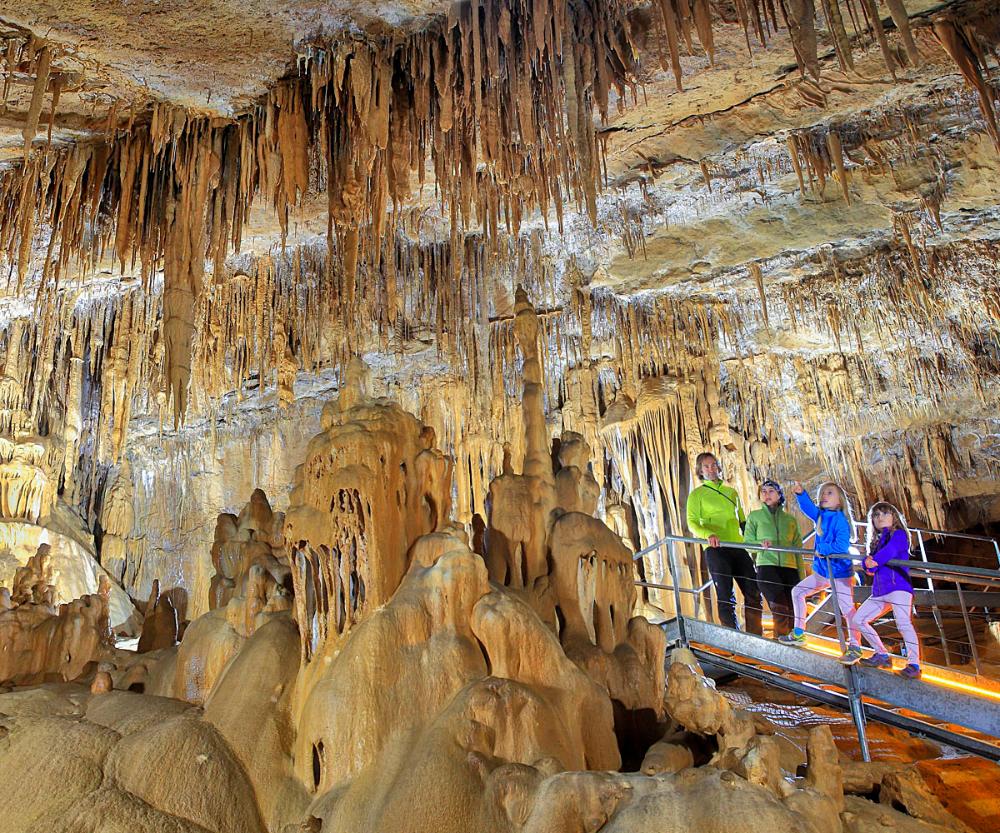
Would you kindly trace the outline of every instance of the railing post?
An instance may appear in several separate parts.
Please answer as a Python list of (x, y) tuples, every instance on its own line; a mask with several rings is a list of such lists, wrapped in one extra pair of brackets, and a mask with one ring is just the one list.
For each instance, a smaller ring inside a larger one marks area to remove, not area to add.
[[(929, 572), (925, 572), (925, 576), (931, 596), (932, 601), (931, 605), (932, 609), (932, 613), (939, 635), (946, 665), (950, 667), (951, 663), (950, 658), (950, 654), (939, 608), (936, 601), (934, 583), (932, 578)], [(917, 536), (920, 553), (923, 562), (927, 564), (928, 560), (923, 538), (922, 533), (918, 531)]]
[(689, 645), (686, 634), (684, 617), (681, 605), (681, 595), (679, 585), (679, 570), (676, 557), (675, 542), (671, 540), (669, 543), (668, 558), (669, 562), (669, 567), (671, 574), (675, 605), (675, 615), (678, 626), (679, 643), (686, 648)]
[[(845, 668), (846, 685), (850, 710), (857, 734), (863, 761), (870, 762), (871, 758), (867, 740), (866, 721), (857, 668), (852, 665)], [(846, 653), (850, 644), (850, 621), (841, 623), (842, 615), (840, 605), (839, 590), (833, 572), (830, 555), (825, 555), (830, 586), (832, 603), (838, 638), (842, 652)], [(852, 577), (851, 593), (853, 605), (853, 575)]]
[(967, 608), (964, 601), (964, 596), (960, 581), (956, 579), (955, 584), (958, 595), (972, 656), (974, 663), (977, 675), (982, 676), (981, 666), (974, 634), (972, 630)]
[(858, 737), (860, 750), (864, 762), (870, 762), (871, 758), (866, 731), (866, 720), (860, 686), (858, 680), (858, 672), (856, 666), (850, 666), (845, 669), (847, 673), (847, 685), (849, 706)]

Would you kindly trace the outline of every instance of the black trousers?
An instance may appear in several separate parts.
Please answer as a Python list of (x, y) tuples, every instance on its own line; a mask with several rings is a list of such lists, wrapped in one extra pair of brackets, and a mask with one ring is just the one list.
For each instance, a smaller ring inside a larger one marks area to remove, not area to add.
[(794, 625), (794, 617), (791, 590), (800, 580), (797, 568), (768, 565), (758, 565), (757, 569), (758, 583), (761, 592), (767, 602), (772, 614), (774, 625), (774, 633), (776, 637), (789, 633)]
[(761, 608), (762, 603), (754, 564), (747, 551), (740, 548), (720, 547), (707, 547), (705, 551), (708, 566), (717, 594), (719, 620), (721, 624), (728, 627), (737, 628), (735, 596), (733, 590), (734, 579), (744, 598), (744, 615), (747, 632), (762, 635)]

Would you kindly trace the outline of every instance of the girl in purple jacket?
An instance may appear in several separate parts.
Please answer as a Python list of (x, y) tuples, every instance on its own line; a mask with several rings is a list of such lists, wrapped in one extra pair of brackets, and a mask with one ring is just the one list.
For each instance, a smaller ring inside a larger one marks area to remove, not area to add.
[(875, 649), (875, 654), (861, 661), (863, 665), (876, 668), (892, 668), (892, 662), (881, 639), (871, 623), (891, 606), (897, 627), (905, 642), (908, 664), (899, 672), (908, 678), (920, 678), (920, 646), (911, 618), (913, 591), (908, 568), (888, 565), (889, 560), (909, 560), (909, 532), (900, 511), (890, 503), (878, 502), (871, 507), (868, 518), (868, 554), (864, 562), (867, 573), (873, 576), (872, 594), (854, 614), (854, 620), (865, 639)]

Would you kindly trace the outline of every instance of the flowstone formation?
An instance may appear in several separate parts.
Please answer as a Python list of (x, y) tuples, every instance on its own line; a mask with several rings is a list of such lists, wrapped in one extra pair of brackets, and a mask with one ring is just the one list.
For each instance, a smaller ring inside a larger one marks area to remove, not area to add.
[(366, 391), (367, 369), (359, 359), (350, 363), (341, 395), (323, 409), (322, 432), (311, 440), (304, 463), (297, 469), (284, 534), (293, 550), (297, 619), (308, 635), (304, 643), (306, 660), (330, 637), (346, 632), (367, 613), (383, 605), (397, 588), (410, 563), (410, 546), (421, 536), (435, 531), (448, 521), (451, 495), (451, 463), (434, 448), (434, 432), (394, 403), (370, 400)]

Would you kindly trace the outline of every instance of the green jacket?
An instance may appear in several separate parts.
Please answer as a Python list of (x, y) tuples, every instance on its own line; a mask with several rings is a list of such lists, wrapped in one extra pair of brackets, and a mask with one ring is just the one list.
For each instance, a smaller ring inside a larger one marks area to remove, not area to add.
[(746, 519), (738, 494), (734, 489), (722, 483), (706, 481), (690, 493), (687, 503), (687, 525), (695, 537), (706, 538), (714, 534), (722, 541), (743, 542), (741, 528)]
[[(765, 541), (770, 541), (773, 547), (783, 545), (802, 549), (802, 536), (796, 517), (783, 509), (773, 512), (765, 506), (751, 512), (746, 521), (744, 539), (746, 543), (759, 544)], [(773, 549), (767, 552), (759, 551), (753, 552), (757, 566), (767, 565), (793, 568), (802, 571), (803, 564), (801, 555)]]

